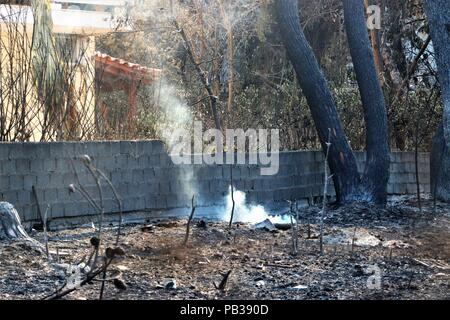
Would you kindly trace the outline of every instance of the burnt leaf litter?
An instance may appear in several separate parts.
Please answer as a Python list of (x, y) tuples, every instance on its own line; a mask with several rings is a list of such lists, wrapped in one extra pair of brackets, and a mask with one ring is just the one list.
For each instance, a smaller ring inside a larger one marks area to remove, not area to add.
[[(450, 207), (439, 202), (434, 214), (432, 200), (425, 200), (421, 214), (413, 197), (392, 199), (386, 209), (356, 205), (334, 208), (326, 212), (323, 255), (319, 250), (319, 207), (301, 208), (299, 216), (298, 254), (292, 253), (292, 232), (288, 229), (258, 228), (251, 224), (237, 223), (229, 230), (227, 222), (193, 220), (188, 245), (183, 244), (187, 220), (154, 221), (146, 225), (130, 224), (123, 228), (121, 240), (122, 255), (117, 257), (105, 276), (114, 280), (106, 283), (103, 299), (117, 300), (134, 299), (148, 300), (161, 299), (290, 299), (450, 299)], [(49, 262), (45, 256), (21, 243), (0, 243), (0, 299), (41, 299), (53, 293), (66, 282), (68, 268), (83, 260), (91, 245), (90, 241), (97, 234), (92, 227), (49, 232), (49, 246), (54, 261)], [(94, 281), (62, 298), (64, 299), (97, 300), (102, 281)], [(114, 243), (117, 227), (110, 226), (104, 230), (103, 241)], [(30, 235), (42, 242), (44, 233), (35, 231)]]

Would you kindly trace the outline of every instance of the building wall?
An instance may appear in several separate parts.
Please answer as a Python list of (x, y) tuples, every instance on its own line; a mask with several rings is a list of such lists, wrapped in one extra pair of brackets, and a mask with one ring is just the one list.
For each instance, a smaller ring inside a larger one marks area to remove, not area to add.
[[(147, 211), (150, 217), (153, 212), (189, 207), (193, 193), (197, 196), (199, 206), (223, 205), (230, 186), (230, 165), (174, 165), (161, 141), (117, 141), (119, 142), (43, 143), (0, 143), (0, 198), (15, 205), (24, 221), (38, 220), (36, 201), (33, 195), (32, 186), (36, 189), (40, 205), (43, 211), (49, 204), (49, 218), (68, 218), (96, 214), (89, 205), (79, 194), (69, 193), (69, 185), (78, 181), (74, 172), (75, 166), (80, 181), (91, 194), (98, 198), (95, 182), (79, 160), (70, 160), (85, 154), (89, 155), (93, 160), (93, 164), (105, 172), (122, 197), (125, 212)], [(280, 152), (280, 170), (276, 176), (261, 176), (259, 165), (241, 165), (233, 167), (233, 181), (236, 189), (246, 192), (248, 203), (265, 204), (293, 199), (297, 200), (320, 196), (323, 191), (323, 153), (316, 151)], [(414, 153), (392, 153), (391, 174), (388, 190), (391, 194), (411, 194), (415, 192)], [(422, 152), (419, 157), (419, 168), (422, 192), (430, 192), (429, 175), (429, 155)], [(113, 213), (118, 211), (112, 191), (103, 187), (104, 206), (107, 213)], [(357, 153), (358, 162), (362, 168), (365, 153)]]
[[(3, 130), (4, 134), (2, 139), (8, 141), (24, 140), (35, 141), (41, 141), (43, 130), (48, 132), (44, 114), (45, 107), (43, 101), (46, 97), (39, 97), (34, 82), (34, 72), (31, 58), (32, 52), (32, 26), (21, 23), (5, 23), (0, 20), (0, 115), (3, 129), (11, 127), (11, 130)], [(90, 36), (73, 35), (81, 45), (75, 47), (78, 54), (85, 57), (81, 63), (77, 62), (72, 64), (67, 57), (63, 65), (70, 74), (66, 77), (74, 79), (74, 97), (79, 129), (74, 131), (77, 135), (68, 136), (67, 134), (58, 137), (56, 133), (46, 140), (66, 139), (74, 140), (78, 137), (88, 135), (95, 130), (95, 69), (94, 64), (95, 38)], [(53, 94), (65, 97), (65, 92), (59, 90)], [(67, 106), (63, 104), (59, 108), (67, 111)], [(69, 127), (69, 117), (65, 116), (66, 122)], [(56, 36), (68, 36), (66, 35), (56, 34)], [(17, 134), (26, 132), (26, 137), (22, 134)]]

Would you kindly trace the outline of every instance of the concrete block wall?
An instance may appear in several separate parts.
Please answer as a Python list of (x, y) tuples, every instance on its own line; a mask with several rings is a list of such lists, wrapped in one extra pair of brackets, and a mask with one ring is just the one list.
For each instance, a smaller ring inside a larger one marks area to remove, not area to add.
[[(8, 201), (15, 205), (24, 221), (39, 221), (36, 200), (32, 191), (34, 185), (40, 206), (44, 211), (48, 206), (50, 218), (68, 218), (93, 215), (95, 211), (79, 193), (69, 193), (69, 185), (77, 182), (74, 167), (82, 185), (97, 199), (98, 195), (95, 181), (77, 157), (86, 154), (92, 158), (93, 164), (104, 172), (112, 182), (123, 199), (123, 208), (125, 212), (147, 211), (153, 212), (190, 206), (192, 195), (196, 195), (198, 204), (204, 206), (223, 205), (229, 188), (232, 169), (235, 188), (246, 193), (248, 202), (262, 204), (292, 199), (304, 199), (321, 195), (323, 186), (323, 153), (316, 151), (280, 152), (280, 170), (276, 176), (260, 176), (260, 165), (173, 165), (162, 141), (115, 141), (111, 142), (5, 143), (0, 143), (0, 200)], [(402, 194), (415, 192), (414, 153), (392, 153), (391, 177), (388, 189), (389, 193)], [(429, 154), (420, 154), (419, 164), (422, 192), (429, 192)], [(101, 189), (106, 213), (114, 213), (119, 211), (111, 190), (105, 186)], [(363, 169), (364, 153), (356, 153), (359, 165)], [(333, 193), (332, 186), (328, 192)]]

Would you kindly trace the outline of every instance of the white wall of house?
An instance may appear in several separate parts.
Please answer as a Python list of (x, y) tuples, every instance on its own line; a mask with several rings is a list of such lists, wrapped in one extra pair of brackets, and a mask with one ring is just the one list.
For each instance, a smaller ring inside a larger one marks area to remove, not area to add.
[[(118, 22), (122, 20), (125, 10), (126, 4), (132, 4), (132, 1), (118, 0), (53, 0), (52, 13), (55, 33), (77, 34), (90, 35), (98, 35), (114, 31), (119, 29), (122, 31), (129, 28)], [(19, 22), (32, 26), (34, 21), (30, 6), (8, 5), (2, 4), (0, 7), (0, 23)], [(95, 10), (86, 10), (80, 9), (85, 5), (92, 5)], [(112, 10), (105, 10), (110, 8), (114, 9)]]

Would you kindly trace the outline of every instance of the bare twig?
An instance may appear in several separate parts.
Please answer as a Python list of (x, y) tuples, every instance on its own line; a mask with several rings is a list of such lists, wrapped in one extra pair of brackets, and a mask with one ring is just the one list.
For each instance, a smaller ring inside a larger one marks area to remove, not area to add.
[(229, 224), (229, 228), (231, 228), (233, 223), (235, 208), (234, 190), (233, 179), (233, 169), (231, 165), (230, 167), (230, 179), (231, 197), (232, 204), (231, 215)]
[(230, 275), (232, 271), (232, 269), (227, 272), (227, 273), (222, 275), (223, 277), (223, 278), (219, 285), (216, 285), (216, 283), (214, 283), (214, 287), (215, 286), (217, 290), (224, 291), (228, 282)]
[(328, 182), (330, 178), (328, 175), (328, 161), (329, 153), (331, 145), (330, 138), (330, 129), (329, 132), (329, 136), (328, 141), (326, 144), (327, 148), (326, 155), (324, 162), (324, 171), (325, 169), (324, 178), (324, 183), (323, 198), (322, 209), (320, 219), (320, 253), (323, 254), (323, 243), (324, 221), (324, 217), (327, 207), (327, 196)]
[(354, 230), (352, 239), (351, 252), (353, 255), (355, 243), (356, 239), (356, 235), (357, 227), (355, 227)]
[(40, 205), (39, 200), (35, 186), (33, 184), (32, 188), (32, 192), (36, 202), (37, 210), (39, 217), (40, 220), (42, 224), (43, 225), (47, 222), (44, 222), (44, 216), (43, 218), (42, 213)]
[(122, 200), (119, 194), (114, 186), (110, 180), (101, 170), (97, 170), (98, 172), (103, 178), (107, 183), (113, 192), (114, 195), (119, 209), (119, 223), (117, 235), (116, 237), (116, 241), (115, 245), (118, 246), (120, 238), (122, 225), (123, 223), (123, 211)]
[[(293, 208), (294, 204), (297, 205), (297, 202), (295, 201), (291, 201), (290, 204), (290, 217), (292, 236), (292, 253), (295, 257), (298, 253), (298, 219), (294, 224), (294, 220), (293, 216), (294, 214), (294, 210)], [(298, 213), (297, 215), (297, 220), (298, 218)]]
[(189, 239), (190, 229), (191, 224), (193, 219), (196, 208), (195, 203), (195, 194), (192, 198), (192, 204), (191, 211), (187, 224), (186, 229), (186, 233), (184, 241), (184, 245), (187, 245)]
[(49, 261), (53, 261), (52, 260), (49, 250), (48, 240), (47, 225), (47, 220), (48, 212), (50, 208), (50, 204), (49, 206), (48, 204), (44, 214), (43, 221), (43, 227), (44, 237), (45, 247), (47, 258)]

